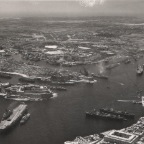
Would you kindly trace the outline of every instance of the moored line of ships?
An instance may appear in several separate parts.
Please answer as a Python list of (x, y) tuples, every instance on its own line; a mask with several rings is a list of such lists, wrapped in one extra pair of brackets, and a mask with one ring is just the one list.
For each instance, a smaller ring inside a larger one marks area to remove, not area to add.
[(39, 85), (25, 84), (26, 85), (22, 84), (12, 85), (9, 83), (0, 83), (0, 96), (1, 96), (7, 99), (11, 99), (19, 101), (40, 101), (38, 100), (48, 99), (54, 96), (55, 93), (50, 90), (51, 89), (46, 86), (41, 86)]

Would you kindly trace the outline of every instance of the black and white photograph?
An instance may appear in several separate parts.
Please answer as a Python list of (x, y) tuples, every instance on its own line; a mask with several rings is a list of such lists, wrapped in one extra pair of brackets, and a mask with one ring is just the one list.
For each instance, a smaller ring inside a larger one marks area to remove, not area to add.
[(0, 0), (0, 144), (144, 144), (144, 0)]

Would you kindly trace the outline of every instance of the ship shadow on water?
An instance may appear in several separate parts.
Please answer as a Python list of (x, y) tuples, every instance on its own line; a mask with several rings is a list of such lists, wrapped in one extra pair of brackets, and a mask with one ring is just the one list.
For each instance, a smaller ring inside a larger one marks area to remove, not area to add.
[(110, 119), (112, 120), (108, 119), (104, 120), (105, 119), (97, 119), (93, 117), (86, 117), (86, 120), (93, 121), (101, 123), (112, 123), (110, 122), (119, 123), (125, 123), (127, 121), (118, 121), (114, 120)]
[(3, 132), (0, 133), (0, 136), (6, 136), (12, 133), (12, 131), (15, 131), (13, 130), (19, 127), (19, 124), (17, 124), (21, 121), (20, 120), (16, 122), (12, 127), (8, 129), (3, 131)]

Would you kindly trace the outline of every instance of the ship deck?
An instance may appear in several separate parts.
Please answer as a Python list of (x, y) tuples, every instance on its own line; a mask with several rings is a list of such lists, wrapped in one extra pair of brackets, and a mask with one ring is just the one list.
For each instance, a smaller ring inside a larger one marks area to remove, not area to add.
[(27, 107), (28, 106), (24, 104), (20, 104), (19, 106), (14, 109), (12, 114), (8, 119), (1, 121), (0, 126), (0, 130), (3, 130), (12, 125), (18, 120), (16, 119), (19, 119), (22, 115), (26, 109)]

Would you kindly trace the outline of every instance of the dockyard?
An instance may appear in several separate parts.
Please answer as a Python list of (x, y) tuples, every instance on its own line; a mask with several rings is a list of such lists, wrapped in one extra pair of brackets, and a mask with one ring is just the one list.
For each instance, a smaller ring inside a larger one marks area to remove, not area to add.
[[(0, 120), (1, 118), (0, 127), (0, 140), (2, 144), (16, 143), (23, 144), (64, 144), (120, 144), (144, 144), (144, 84), (143, 80), (144, 74), (144, 60), (143, 25), (128, 25), (124, 22), (137, 22), (144, 21), (137, 18), (113, 18), (97, 17), (96, 20), (86, 19), (88, 20), (77, 20), (71, 21), (67, 20), (57, 21), (44, 18), (4, 19), (0, 19), (1, 24), (0, 29)], [(18, 103), (16, 107), (13, 106), (15, 102)], [(14, 108), (9, 109), (9, 106)]]

